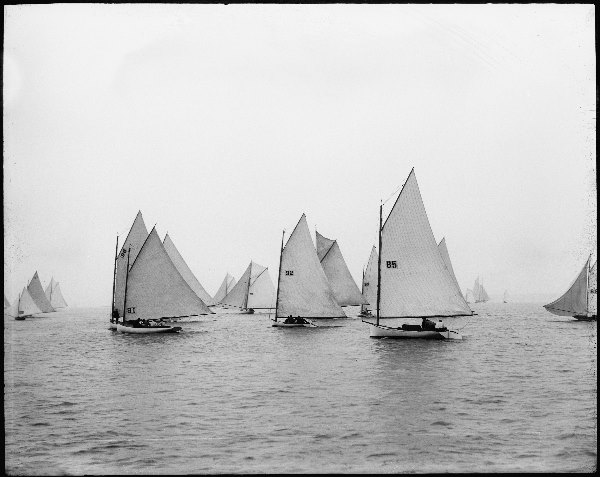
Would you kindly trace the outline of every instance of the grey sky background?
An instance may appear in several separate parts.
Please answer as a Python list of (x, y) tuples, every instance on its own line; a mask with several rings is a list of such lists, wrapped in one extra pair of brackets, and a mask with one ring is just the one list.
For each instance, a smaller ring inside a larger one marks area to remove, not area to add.
[(139, 209), (149, 230), (155, 223), (162, 239), (167, 231), (194, 273), (212, 296), (228, 271), (238, 279), (251, 259), (268, 267), (276, 284), (282, 228), (289, 234), (304, 211), (311, 229), (337, 241), (357, 284), (377, 237), (379, 200), (386, 200), (403, 184), (413, 166), (436, 240), (445, 237), (456, 274), (464, 293), (479, 274), (490, 295), (542, 294), (551, 298), (565, 291), (597, 244), (595, 161), (595, 22), (593, 5), (49, 5), (4, 6), (4, 288), (11, 302), (37, 269), (45, 286), (54, 276), (70, 306), (110, 305), (116, 234), (123, 240)]

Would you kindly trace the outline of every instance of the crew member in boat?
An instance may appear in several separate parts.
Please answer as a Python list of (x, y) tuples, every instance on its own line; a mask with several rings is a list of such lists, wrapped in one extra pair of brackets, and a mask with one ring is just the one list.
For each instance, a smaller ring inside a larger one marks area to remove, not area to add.
[(436, 323), (432, 321), (427, 318), (423, 317), (422, 320), (422, 325), (421, 323), (422, 330), (435, 330), (436, 326)]

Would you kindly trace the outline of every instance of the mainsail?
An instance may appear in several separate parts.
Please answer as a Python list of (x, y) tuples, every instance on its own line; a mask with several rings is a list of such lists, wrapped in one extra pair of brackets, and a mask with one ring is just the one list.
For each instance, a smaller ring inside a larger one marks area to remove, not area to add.
[[(584, 266), (567, 291), (558, 299), (544, 306), (545, 309), (556, 315), (562, 316), (587, 315), (590, 310), (588, 308), (588, 299), (589, 295), (597, 296), (594, 294), (589, 294), (590, 290), (588, 286), (588, 279), (590, 256)], [(597, 280), (593, 278), (594, 283)], [(593, 306), (596, 306), (594, 302)]]
[(27, 291), (39, 309), (44, 313), (50, 312), (54, 312), (55, 310), (47, 298), (38, 275), (37, 270), (27, 287)]
[(10, 307), (10, 303), (7, 298), (5, 294), (4, 295), (4, 307), (5, 309), (9, 307)]
[(214, 303), (220, 303), (231, 290), (235, 286), (236, 282), (235, 278), (228, 273), (227, 273), (217, 292), (213, 298)]
[(337, 302), (341, 306), (351, 306), (365, 304), (365, 300), (358, 288), (347, 266), (343, 257), (337, 241), (329, 239), (316, 232), (317, 255), (327, 278), (330, 284)]
[(239, 280), (231, 290), (224, 298), (221, 303), (245, 309), (251, 309), (275, 308), (275, 289), (268, 272), (268, 268), (251, 261), (246, 270)]
[(211, 306), (215, 304), (213, 299), (205, 290), (193, 273), (175, 246), (168, 233), (167, 233), (163, 242), (163, 244), (169, 256), (179, 272), (198, 296), (207, 306)]
[(139, 251), (135, 260), (130, 268), (127, 278), (126, 308), (125, 321), (130, 321), (138, 318), (149, 319), (171, 318), (202, 315), (212, 313), (209, 309), (186, 282), (173, 263), (161, 241), (154, 227)]
[(455, 283), (440, 253), (430, 226), (413, 168), (410, 173), (398, 197), (381, 230), (380, 266), (380, 281), (378, 317), (384, 318), (473, 315)]
[(276, 313), (276, 317), (298, 316), (308, 318), (322, 318), (345, 317), (344, 311), (337, 303), (332, 289), (320, 263), (312, 241), (304, 213), (301, 217), (281, 253), (279, 272)]
[(368, 310), (372, 310), (376, 308), (377, 292), (377, 278), (378, 254), (375, 246), (373, 245), (363, 277), (362, 284), (362, 295), (366, 302), (366, 304), (361, 305), (361, 312), (364, 313)]
[(68, 306), (62, 295), (60, 288), (60, 284), (52, 277), (50, 282), (45, 290), (45, 294), (51, 304), (55, 308), (63, 308)]
[(6, 314), (13, 317), (18, 317), (29, 316), (35, 314), (42, 313), (42, 311), (37, 305), (29, 293), (27, 288), (23, 288), (22, 292), (12, 305), (6, 309)]
[(450, 258), (446, 243), (445, 238), (443, 238), (438, 245), (439, 250), (443, 260), (459, 292), (461, 289), (456, 278)]
[(144, 242), (148, 236), (147, 230), (143, 220), (141, 211), (139, 211), (117, 257), (115, 283), (114, 302), (114, 306), (121, 318), (123, 315), (123, 309), (125, 293), (125, 283), (127, 271), (128, 255), (129, 253), (129, 260), (130, 268), (134, 262)]

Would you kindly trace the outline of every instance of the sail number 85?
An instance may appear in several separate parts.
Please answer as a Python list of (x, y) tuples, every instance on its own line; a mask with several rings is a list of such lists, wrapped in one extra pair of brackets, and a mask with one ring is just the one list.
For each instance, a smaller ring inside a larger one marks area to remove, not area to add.
[(397, 268), (397, 262), (395, 261), (386, 261), (386, 267), (389, 268)]

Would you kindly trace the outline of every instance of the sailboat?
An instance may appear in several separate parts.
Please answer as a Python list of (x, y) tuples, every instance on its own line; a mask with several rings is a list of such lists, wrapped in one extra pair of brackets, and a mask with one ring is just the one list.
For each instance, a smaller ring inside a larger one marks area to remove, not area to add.
[(50, 282), (45, 290), (45, 294), (53, 308), (64, 308), (68, 306), (65, 300), (62, 295), (60, 288), (60, 284), (52, 277)]
[(127, 263), (124, 299), (124, 313), (121, 322), (117, 324), (117, 331), (129, 333), (158, 333), (177, 332), (182, 328), (164, 324), (164, 320), (170, 320), (178, 318), (207, 314), (211, 311), (196, 294), (179, 272), (171, 260), (154, 226), (139, 251), (135, 260), (131, 266)]
[(377, 251), (375, 246), (373, 245), (366, 268), (363, 272), (362, 285), (362, 294), (366, 302), (366, 304), (361, 305), (361, 310), (358, 316), (362, 317), (373, 316), (371, 311), (376, 303), (377, 291), (377, 276), (378, 256)]
[(27, 288), (25, 286), (16, 301), (6, 310), (6, 314), (15, 318), (15, 320), (23, 320), (36, 314), (43, 313), (31, 296)]
[[(379, 242), (379, 252), (377, 276), (378, 284), (376, 306), (376, 322), (362, 320), (370, 325), (370, 337), (379, 338), (463, 339), (458, 332), (447, 329), (440, 320), (436, 324), (427, 318), (458, 316), (471, 316), (472, 312), (455, 283), (441, 255), (429, 223), (413, 168), (402, 188), (384, 224), (383, 222), (383, 202), (380, 207)], [(421, 325), (406, 323), (398, 327), (394, 327), (382, 324), (379, 320), (393, 318), (420, 318), (424, 320)]]
[(163, 241), (163, 244), (167, 252), (177, 269), (201, 300), (208, 306), (216, 305), (213, 299), (206, 291), (200, 283), (187, 264), (175, 246), (168, 233), (167, 233)]
[(459, 292), (461, 292), (461, 289), (454, 272), (447, 246), (446, 242), (445, 237), (438, 243), (438, 248), (445, 264)]
[(503, 296), (503, 303), (508, 303), (508, 299), (509, 295), (507, 290), (505, 290)]
[(231, 274), (227, 273), (224, 279), (215, 295), (214, 294), (213, 300), (216, 304), (220, 304), (225, 297), (232, 289), (236, 285), (236, 280)]
[(597, 261), (590, 267), (591, 255), (590, 255), (581, 271), (575, 279), (567, 291), (558, 299), (544, 306), (544, 308), (555, 315), (564, 316), (572, 316), (578, 320), (585, 321), (592, 321), (597, 319)]
[(474, 284), (473, 290), (472, 290), (474, 298), (475, 303), (478, 303), (485, 302), (489, 301), (489, 297), (482, 283), (480, 283), (479, 278), (478, 276)]
[(27, 286), (27, 290), (29, 294), (35, 303), (42, 313), (54, 312), (55, 310), (46, 296), (46, 295), (40, 281), (37, 270), (33, 276), (31, 280)]
[(120, 250), (118, 248), (118, 235), (115, 253), (113, 284), (112, 311), (109, 328), (116, 330), (118, 319), (124, 316), (124, 305), (126, 276), (128, 272), (128, 262), (130, 259), (132, 264), (143, 244), (148, 236), (148, 232), (143, 219), (141, 211), (138, 212), (123, 244)]
[(246, 270), (239, 280), (221, 302), (223, 304), (240, 308), (242, 313), (249, 314), (253, 314), (255, 309), (270, 309), (275, 307), (275, 289), (268, 272), (268, 268), (251, 261)]
[(316, 231), (316, 243), (317, 255), (322, 267), (334, 293), (334, 297), (340, 306), (353, 306), (366, 304), (365, 300), (358, 288), (345, 262), (338, 244), (336, 240), (328, 239)]
[(282, 327), (312, 327), (317, 326), (306, 318), (344, 318), (346, 315), (335, 299), (334, 293), (322, 267), (310, 236), (305, 214), (303, 214), (284, 246), (284, 233), (282, 237), (276, 299), (276, 308), (273, 326)]
[(472, 303), (475, 301), (472, 290), (471, 289), (467, 289), (465, 293), (465, 301), (468, 303)]
[(5, 310), (10, 307), (10, 303), (5, 294), (4, 295), (4, 308)]

